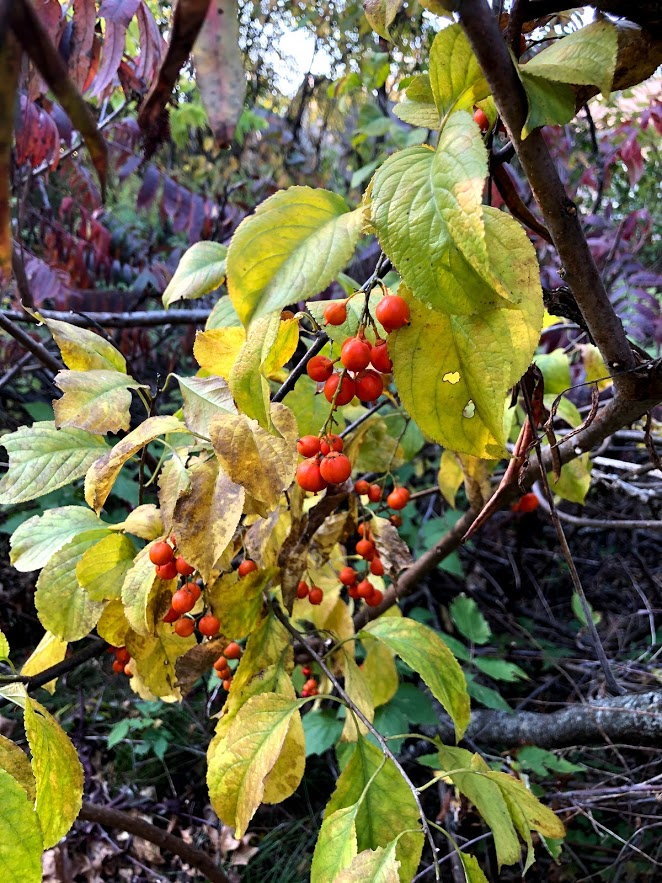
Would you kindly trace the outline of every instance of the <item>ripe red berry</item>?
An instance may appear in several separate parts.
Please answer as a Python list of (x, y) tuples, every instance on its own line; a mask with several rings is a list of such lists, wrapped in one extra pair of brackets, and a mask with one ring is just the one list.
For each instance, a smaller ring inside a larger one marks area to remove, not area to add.
[(358, 597), (365, 598), (369, 597), (373, 592), (375, 588), (369, 580), (365, 579), (358, 583), (357, 588), (357, 593)]
[(518, 511), (525, 513), (530, 513), (534, 511), (539, 507), (540, 503), (539, 499), (535, 493), (531, 492), (526, 494), (519, 500)]
[(116, 659), (112, 664), (112, 668), (115, 673), (123, 673), (124, 669), (124, 663), (123, 663)]
[(174, 553), (172, 548), (166, 541), (159, 541), (150, 548), (149, 555), (150, 560), (154, 565), (161, 566), (174, 561)]
[(365, 479), (360, 479), (354, 483), (354, 490), (357, 494), (362, 495), (367, 495), (369, 488), (369, 484)]
[(333, 372), (333, 361), (326, 356), (318, 355), (310, 359), (306, 369), (309, 377), (317, 382), (324, 382), (330, 377)]
[(240, 658), (242, 652), (241, 648), (239, 644), (235, 642), (230, 642), (225, 648), (224, 653), (225, 657), (230, 660), (235, 660)]
[(296, 595), (297, 599), (303, 599), (307, 597), (309, 593), (309, 587), (306, 582), (302, 581), (298, 584)]
[(305, 490), (315, 493), (325, 489), (328, 485), (327, 481), (322, 477), (320, 469), (320, 461), (314, 458), (303, 460), (297, 467), (296, 474), (297, 483)]
[(130, 654), (126, 648), (127, 647), (121, 647), (116, 649), (115, 653), (116, 659), (124, 665), (126, 665), (130, 659)]
[(238, 573), (240, 578), (242, 578), (253, 572), (257, 570), (258, 568), (257, 564), (253, 561), (249, 559), (245, 559), (238, 565)]
[(171, 623), (176, 622), (179, 618), (180, 614), (171, 606), (167, 613), (165, 615), (162, 620), (165, 623)]
[(390, 523), (392, 524), (397, 528), (402, 527), (403, 520), (401, 516), (396, 514), (392, 514), (389, 518)]
[(175, 561), (176, 569), (179, 574), (184, 576), (188, 576), (192, 575), (195, 571), (195, 567), (189, 564), (182, 556), (178, 556)]
[(214, 668), (218, 671), (220, 671), (227, 668), (227, 659), (224, 655), (220, 655), (214, 664)]
[(309, 678), (312, 674), (312, 668), (309, 666), (303, 666), (302, 669), (302, 673), (304, 677)]
[(356, 394), (359, 399), (364, 402), (371, 402), (377, 399), (382, 394), (384, 386), (382, 375), (370, 368), (360, 372), (355, 379), (356, 387)]
[(356, 543), (356, 553), (366, 560), (371, 560), (375, 556), (376, 550), (375, 544), (371, 540), (363, 539)]
[(341, 362), (344, 367), (353, 372), (359, 372), (366, 368), (370, 362), (371, 348), (367, 342), (357, 337), (346, 339), (341, 348)]
[(326, 323), (335, 326), (343, 324), (347, 318), (347, 312), (346, 301), (335, 301), (327, 305), (324, 311), (324, 319)]
[(382, 489), (380, 485), (376, 484), (369, 485), (368, 494), (369, 500), (374, 503), (379, 502), (382, 497)]
[(370, 571), (373, 575), (380, 576), (384, 575), (385, 569), (383, 563), (380, 558), (376, 556), (370, 563)]
[(201, 590), (198, 584), (194, 582), (186, 582), (182, 587), (182, 589), (190, 593), (196, 603), (199, 598), (201, 594)]
[(356, 582), (358, 577), (357, 572), (353, 568), (349, 566), (344, 566), (341, 570), (338, 575), (341, 583), (346, 586), (351, 586)]
[(340, 484), (347, 480), (351, 474), (351, 463), (345, 454), (331, 451), (328, 455), (322, 458), (320, 465), (320, 470), (322, 478), (330, 484)]
[(358, 592), (358, 588), (357, 583), (353, 585), (348, 587), (348, 593), (351, 598), (356, 599), (359, 597)]
[(307, 435), (300, 438), (297, 443), (297, 450), (299, 454), (307, 458), (315, 456), (320, 450), (320, 440), (317, 436), (311, 435)]
[(378, 338), (376, 342), (371, 349), (371, 363), (376, 370), (386, 374), (391, 373), (393, 366), (387, 349), (386, 342)]
[(334, 396), (340, 383), (340, 390), (335, 403), (336, 407), (346, 405), (351, 401), (355, 394), (355, 384), (353, 379), (347, 375), (343, 376), (342, 383), (340, 381), (341, 375), (337, 373), (333, 373), (324, 384), (324, 394), (328, 402), (333, 402)]
[(206, 614), (198, 621), (198, 629), (202, 635), (209, 637), (218, 634), (220, 627), (220, 620), (214, 615), (210, 614)]
[(393, 509), (398, 510), (404, 509), (409, 501), (410, 493), (408, 489), (403, 487), (397, 487), (389, 494), (386, 501), (388, 506)]
[(303, 690), (309, 691), (318, 688), (318, 683), (315, 678), (311, 678), (304, 683)]
[(382, 603), (383, 599), (383, 593), (379, 589), (375, 588), (369, 596), (365, 598), (366, 604), (371, 607), (377, 607)]
[(398, 295), (387, 295), (382, 298), (377, 306), (375, 313), (377, 320), (381, 323), (385, 330), (389, 333), (402, 327), (409, 322), (410, 316), (410, 308), (406, 301)]
[(193, 620), (189, 618), (182, 618), (175, 624), (175, 631), (178, 636), (183, 637), (188, 637), (193, 634), (195, 628), (195, 624)]
[(333, 434), (328, 434), (320, 439), (320, 450), (323, 455), (326, 455), (332, 451), (338, 452), (342, 452), (344, 447), (343, 439), (339, 435)]
[(487, 131), (490, 127), (489, 119), (483, 110), (479, 108), (474, 113), (473, 118), (483, 133)]
[(177, 576), (177, 569), (174, 560), (155, 568), (157, 577), (166, 581), (173, 579)]
[(362, 537), (369, 538), (370, 534), (370, 527), (368, 522), (363, 522), (358, 525), (357, 530), (358, 534)]
[(310, 590), (308, 595), (309, 601), (312, 605), (317, 605), (321, 604), (324, 596), (324, 592), (321, 588), (313, 586)]
[(192, 594), (183, 587), (174, 593), (171, 604), (173, 610), (174, 610), (180, 615), (187, 613), (195, 606), (196, 600)]

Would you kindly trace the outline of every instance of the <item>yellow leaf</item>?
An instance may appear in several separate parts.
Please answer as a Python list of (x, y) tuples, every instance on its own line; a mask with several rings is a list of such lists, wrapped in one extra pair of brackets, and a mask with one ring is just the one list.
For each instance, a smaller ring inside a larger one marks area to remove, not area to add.
[(0, 791), (2, 798), (0, 805), (0, 865), (3, 870), (3, 878), (10, 883), (39, 883), (43, 880), (41, 859), (43, 846), (38, 818), (22, 786), (10, 773), (0, 768)]
[(98, 635), (112, 646), (119, 647), (126, 645), (126, 635), (130, 629), (130, 625), (124, 613), (124, 607), (120, 599), (108, 603), (105, 607), (96, 627)]
[(372, 699), (372, 703), (375, 708), (385, 704), (393, 698), (399, 686), (399, 681), (393, 653), (386, 645), (376, 640), (364, 637), (363, 641), (366, 653), (361, 670), (365, 681), (369, 687)]
[(464, 475), (459, 459), (452, 451), (445, 449), (442, 453), (438, 473), (438, 482), (440, 490), (444, 498), (452, 508), (455, 508), (455, 500), (457, 492), (463, 481)]
[(8, 773), (19, 783), (26, 793), (29, 800), (33, 805), (36, 798), (36, 784), (30, 761), (26, 753), (17, 745), (5, 736), (0, 734), (0, 768)]
[(231, 542), (242, 515), (245, 496), (244, 488), (232, 481), (216, 459), (203, 461), (199, 458), (188, 467), (191, 489), (190, 493), (179, 498), (175, 506), (172, 527), (176, 537), (179, 551), (190, 564), (198, 569), (205, 583), (211, 583), (218, 575), (221, 558), (227, 546)]
[(549, 475), (552, 488), (555, 494), (562, 498), (575, 503), (583, 504), (590, 487), (592, 466), (589, 453), (588, 452), (566, 463), (562, 466), (560, 478), (556, 482), (551, 474)]
[(196, 360), (201, 367), (210, 373), (228, 379), (239, 353), (246, 340), (246, 334), (243, 327), (223, 327), (205, 331), (197, 331), (193, 351)]
[(148, 544), (135, 557), (133, 564), (127, 573), (121, 587), (121, 597), (126, 618), (131, 627), (140, 635), (147, 636), (154, 632), (157, 614), (160, 610), (159, 598), (162, 593), (173, 592), (178, 578), (164, 582), (156, 575), (154, 566), (148, 557), (152, 544)]
[(98, 513), (103, 506), (124, 463), (147, 444), (162, 435), (172, 432), (181, 432), (184, 428), (181, 422), (174, 416), (158, 416), (149, 418), (119, 442), (106, 454), (98, 459), (89, 469), (85, 481), (85, 497), (87, 504)]
[(305, 768), (305, 735), (300, 714), (298, 711), (292, 715), (289, 728), (279, 756), (270, 772), (264, 780), (264, 787), (263, 802), (267, 804), (277, 804), (288, 798), (295, 792), (302, 780)]
[[(371, 689), (362, 672), (349, 654), (345, 654), (344, 667), (345, 690), (353, 703), (372, 724), (374, 717), (374, 708)], [(351, 709), (347, 707), (344, 726), (340, 739), (345, 742), (353, 742), (358, 738), (359, 734), (364, 735), (368, 732), (367, 725), (354, 715)]]
[(135, 670), (153, 695), (160, 697), (181, 700), (181, 691), (176, 685), (175, 661), (198, 643), (194, 635), (184, 638), (177, 635), (171, 624), (159, 622), (152, 635), (142, 635), (131, 633), (127, 636), (127, 649), (135, 663)]
[(56, 720), (38, 703), (28, 697), (25, 707), (25, 728), (32, 756), (32, 767), (36, 782), (36, 802), (35, 806), (43, 836), (43, 845), (46, 850), (56, 844), (69, 830), (78, 815), (82, 802), (84, 775), (75, 748)]
[(210, 436), (216, 454), (231, 480), (243, 486), (252, 499), (261, 504), (263, 517), (278, 506), (282, 494), (293, 481), (298, 457), (296, 449), (297, 427), (294, 415), (284, 404), (273, 404), (271, 408), (271, 416), (274, 426), (281, 436), (272, 435), (260, 426), (257, 421), (242, 415), (223, 415), (214, 418), (210, 425)]
[(399, 873), (400, 863), (396, 858), (396, 839), (387, 847), (374, 850), (365, 850), (355, 856), (351, 863), (335, 878), (334, 883), (400, 883), (400, 877)]
[[(68, 644), (47, 631), (33, 652), (23, 665), (20, 673), (24, 676), (31, 676), (36, 675), (65, 659)], [(42, 686), (51, 694), (55, 693), (56, 679)]]
[(65, 370), (58, 373), (55, 378), (55, 383), (64, 394), (61, 398), (53, 402), (56, 427), (73, 427), (94, 433), (103, 434), (128, 430), (130, 422), (131, 389), (148, 388), (131, 377), (116, 371), (105, 370), (73, 371)]
[(404, 0), (364, 0), (364, 9), (365, 15), (370, 25), (375, 32), (386, 39), (390, 39), (389, 28), (393, 22)]
[(612, 385), (610, 373), (598, 348), (592, 344), (579, 344), (577, 347), (581, 354), (587, 382), (597, 382), (598, 389), (601, 391)]
[(38, 314), (38, 318), (47, 326), (60, 350), (61, 356), (67, 368), (83, 372), (101, 370), (108, 370), (126, 373), (126, 362), (124, 356), (109, 342), (93, 331), (53, 319), (45, 319)]
[(83, 555), (76, 567), (76, 576), (80, 585), (94, 602), (120, 598), (124, 579), (132, 566), (137, 549), (129, 538), (121, 534), (111, 534), (89, 548)]
[(175, 506), (180, 497), (191, 492), (191, 482), (189, 474), (180, 456), (174, 456), (166, 461), (159, 475), (158, 484), (158, 493), (160, 510), (164, 528), (164, 534), (169, 535), (172, 529), (172, 522)]
[(154, 504), (143, 504), (134, 509), (128, 516), (122, 524), (116, 526), (117, 529), (121, 528), (124, 531), (147, 541), (152, 541), (164, 535), (164, 528), (161, 513)]
[(222, 575), (207, 591), (207, 600), (213, 612), (220, 620), (222, 632), (234, 639), (240, 639), (253, 631), (260, 619), (263, 604), (262, 593), (266, 586), (273, 580), (278, 571), (273, 568), (261, 568), (240, 580), (236, 571)]

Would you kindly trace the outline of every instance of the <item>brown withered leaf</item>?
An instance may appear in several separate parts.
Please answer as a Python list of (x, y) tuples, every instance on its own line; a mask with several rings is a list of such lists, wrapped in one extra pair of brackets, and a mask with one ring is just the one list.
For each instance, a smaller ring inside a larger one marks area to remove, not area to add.
[(400, 536), (397, 529), (388, 520), (377, 517), (371, 521), (371, 528), (374, 535), (374, 540), (381, 559), (388, 575), (394, 580), (401, 571), (411, 565), (413, 561), (410, 549)]
[(177, 659), (175, 665), (176, 685), (180, 690), (182, 695), (186, 695), (193, 687), (199, 678), (209, 673), (214, 663), (223, 652), (228, 643), (229, 639), (223, 636), (219, 636), (208, 641), (198, 644)]

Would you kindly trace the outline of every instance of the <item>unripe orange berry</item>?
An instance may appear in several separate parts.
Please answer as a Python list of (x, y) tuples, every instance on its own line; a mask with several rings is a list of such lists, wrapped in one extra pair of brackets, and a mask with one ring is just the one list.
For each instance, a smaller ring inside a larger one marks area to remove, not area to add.
[(240, 658), (242, 652), (241, 648), (239, 644), (235, 642), (230, 642), (225, 648), (224, 653), (225, 657), (230, 660), (235, 660)]

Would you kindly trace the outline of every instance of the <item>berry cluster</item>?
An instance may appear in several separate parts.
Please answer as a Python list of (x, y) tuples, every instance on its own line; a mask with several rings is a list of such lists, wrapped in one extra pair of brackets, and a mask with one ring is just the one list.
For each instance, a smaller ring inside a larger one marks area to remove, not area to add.
[[(366, 494), (371, 502), (376, 503), (381, 501), (383, 492), (380, 484), (369, 484), (365, 479), (360, 479), (354, 483), (354, 491), (361, 496)], [(386, 503), (389, 508), (398, 511), (404, 509), (410, 498), (410, 494), (409, 490), (403, 487), (395, 487), (388, 495), (386, 499)], [(400, 518), (398, 523), (391, 518), (392, 522), (398, 526), (402, 523)]]
[(316, 493), (323, 490), (331, 484), (341, 484), (350, 477), (352, 468), (349, 460), (346, 455), (342, 453), (344, 444), (339, 435), (328, 434), (321, 437), (310, 435), (304, 436), (297, 441), (297, 452), (306, 458), (297, 467), (296, 478), (299, 485), (305, 490)]
[(229, 664), (229, 660), (238, 660), (241, 656), (242, 651), (240, 645), (235, 642), (230, 642), (226, 647), (223, 654), (215, 661), (214, 666), (217, 677), (222, 681), (222, 685), (225, 690), (229, 692), (232, 682), (233, 672)]
[(125, 646), (117, 647), (108, 646), (107, 651), (110, 654), (114, 654), (115, 659), (112, 665), (112, 669), (114, 673), (119, 674), (123, 673), (128, 676), (132, 674), (128, 667), (131, 657), (126, 647)]
[(316, 606), (321, 604), (324, 596), (324, 592), (320, 587), (314, 586), (309, 586), (305, 581), (301, 581), (298, 585), (296, 595), (297, 598), (301, 600), (307, 598), (311, 604)]
[(316, 679), (312, 675), (312, 670), (308, 665), (301, 668), (303, 674), (307, 679), (302, 688), (301, 692), (301, 696), (305, 698), (319, 695), (319, 685)]
[(155, 566), (156, 574), (160, 579), (168, 581), (175, 578), (180, 575), (186, 577), (191, 575), (195, 572), (195, 568), (186, 562), (182, 556), (177, 556), (173, 547), (177, 548), (174, 534), (171, 538), (172, 545), (166, 541), (160, 541), (154, 544), (150, 550), (149, 556), (151, 561)]

